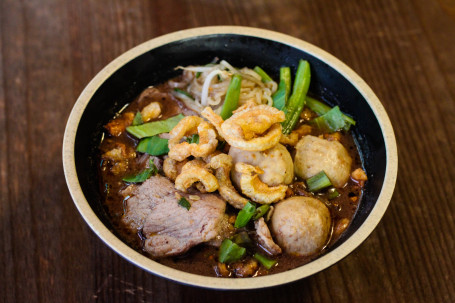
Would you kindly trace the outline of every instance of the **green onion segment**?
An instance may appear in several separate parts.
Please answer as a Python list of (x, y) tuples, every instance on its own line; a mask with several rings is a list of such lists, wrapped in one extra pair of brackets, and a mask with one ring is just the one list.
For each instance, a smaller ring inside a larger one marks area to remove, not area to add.
[(258, 253), (255, 253), (253, 256), (255, 259), (259, 261), (262, 265), (268, 269), (272, 268), (277, 262), (276, 260), (270, 259)]
[(178, 202), (179, 205), (187, 209), (188, 211), (191, 207), (191, 205), (188, 200), (183, 197), (181, 197)]
[(276, 91), (272, 97), (273, 101), (273, 106), (279, 110), (283, 110), (288, 100), (291, 88), (291, 72), (289, 67), (281, 67), (280, 70), (280, 80), (277, 91)]
[(301, 113), (305, 105), (306, 95), (308, 91), (311, 77), (310, 66), (308, 62), (304, 60), (300, 60), (297, 70), (293, 86), (293, 91), (284, 109), (285, 115), (285, 121), (281, 123), (283, 127), (282, 132), (285, 134), (289, 134), (293, 130), (299, 119)]
[(165, 120), (151, 122), (142, 124), (143, 125), (130, 126), (126, 128), (128, 132), (134, 136), (139, 139), (146, 137), (150, 137), (158, 134), (170, 132), (178, 123), (182, 119), (184, 118), (184, 115), (180, 114), (169, 118)]
[[(325, 114), (332, 109), (331, 107), (315, 99), (308, 96), (306, 98), (306, 106), (320, 116)], [(343, 113), (342, 112), (343, 118), (348, 125), (348, 129), (346, 130), (349, 130), (349, 126), (351, 125), (355, 126), (356, 125), (356, 121), (352, 118)]]
[(238, 74), (234, 74), (232, 78), (227, 90), (223, 106), (221, 112), (220, 116), (225, 120), (232, 116), (232, 112), (238, 107), (238, 103), (239, 99), (241, 86), (242, 76)]
[(346, 123), (340, 110), (338, 106), (336, 106), (331, 109), (326, 113), (310, 121), (309, 120), (309, 124), (314, 126), (324, 132), (334, 132), (350, 126)]
[(337, 189), (333, 187), (328, 190), (328, 199), (331, 200), (338, 197), (339, 195), (340, 197), (340, 193), (337, 190)]
[(234, 226), (236, 228), (240, 228), (246, 226), (247, 224), (251, 219), (255, 213), (256, 211), (256, 206), (252, 202), (248, 202), (239, 212), (235, 221)]
[(324, 171), (322, 171), (317, 174), (313, 176), (306, 180), (308, 186), (308, 190), (311, 192), (316, 192), (321, 190), (332, 185), (330, 180), (327, 176)]
[(151, 136), (153, 137), (148, 137), (141, 140), (138, 145), (136, 149), (136, 151), (149, 154), (153, 156), (158, 156), (168, 154), (169, 150), (168, 143), (168, 139), (163, 139), (157, 136)]
[(154, 164), (153, 161), (153, 159), (150, 159), (149, 166), (149, 168), (147, 168), (138, 174), (133, 176), (129, 176), (122, 179), (123, 181), (131, 183), (140, 183), (145, 181), (149, 178), (154, 175), (158, 172), (158, 170)]
[(231, 241), (232, 241), (236, 244), (243, 247), (247, 247), (252, 245), (252, 241), (246, 231), (242, 231), (232, 236)]
[(246, 251), (246, 249), (234, 243), (230, 240), (228, 239), (224, 239), (220, 247), (218, 259), (220, 263), (228, 263), (239, 260), (240, 259), (245, 255)]
[(254, 70), (259, 76), (260, 74), (262, 82), (266, 83), (272, 81), (273, 81), (271, 77), (261, 68), (259, 66), (255, 66), (257, 67), (254, 67)]
[(260, 218), (266, 214), (270, 208), (270, 205), (268, 204), (264, 204), (262, 205), (256, 209), (254, 216), (253, 215), (253, 220), (256, 220)]

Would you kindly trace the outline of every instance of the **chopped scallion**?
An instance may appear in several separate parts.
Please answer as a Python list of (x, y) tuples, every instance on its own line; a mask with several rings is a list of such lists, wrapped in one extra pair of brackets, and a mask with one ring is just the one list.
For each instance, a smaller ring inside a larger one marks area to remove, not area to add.
[(347, 123), (344, 121), (343, 115), (338, 106), (335, 106), (330, 110), (326, 113), (308, 122), (312, 125), (316, 127), (320, 130), (324, 132), (334, 132), (345, 128)]
[(199, 78), (201, 76), (202, 72), (197, 72), (195, 76), (197, 78)]
[(179, 199), (178, 204), (183, 207), (187, 209), (188, 211), (191, 207), (191, 205), (188, 200), (183, 197)]
[(246, 249), (234, 243), (230, 240), (228, 239), (224, 239), (220, 247), (218, 259), (220, 263), (228, 263), (239, 260), (240, 259), (245, 255), (246, 251)]
[(270, 205), (268, 204), (264, 204), (262, 205), (256, 209), (254, 216), (253, 215), (253, 220), (256, 220), (260, 218), (266, 214), (270, 208)]
[(251, 202), (248, 202), (239, 212), (235, 221), (234, 226), (236, 228), (240, 228), (246, 226), (247, 224), (251, 219), (255, 213), (256, 209), (256, 205)]
[(247, 247), (252, 245), (252, 241), (246, 231), (242, 231), (242, 232), (235, 234), (231, 239), (234, 243), (243, 247)]
[[(331, 107), (315, 99), (308, 96), (306, 98), (306, 106), (320, 116), (325, 114), (332, 109)], [(344, 130), (349, 130), (350, 125), (356, 125), (356, 121), (352, 118), (343, 113), (342, 112), (343, 118), (347, 124), (347, 129)]]
[(332, 185), (330, 180), (327, 176), (324, 171), (322, 171), (317, 174), (313, 176), (306, 180), (308, 186), (308, 190), (311, 192), (316, 192), (321, 190)]
[(339, 195), (340, 197), (340, 193), (337, 190), (337, 189), (333, 187), (328, 190), (328, 199), (331, 200), (338, 197)]
[(268, 269), (271, 269), (277, 262), (276, 260), (270, 259), (258, 253), (255, 253), (253, 256), (255, 259), (259, 261), (262, 265)]
[(151, 136), (153, 137), (148, 137), (141, 140), (138, 145), (136, 149), (136, 151), (149, 154), (154, 156), (158, 156), (167, 154), (169, 152), (168, 143), (168, 139), (163, 139), (157, 136)]
[(126, 127), (128, 132), (137, 138), (141, 139), (145, 137), (150, 137), (159, 134), (169, 132), (177, 125), (180, 120), (185, 117), (181, 114), (174, 116), (169, 118), (165, 120), (155, 121), (140, 125)]

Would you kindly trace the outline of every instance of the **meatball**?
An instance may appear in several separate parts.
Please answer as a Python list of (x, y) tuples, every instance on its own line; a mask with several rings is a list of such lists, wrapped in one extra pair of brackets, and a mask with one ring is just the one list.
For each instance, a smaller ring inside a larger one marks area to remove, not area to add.
[(301, 256), (309, 256), (321, 250), (327, 241), (331, 226), (331, 219), (329, 211), (325, 204), (317, 199), (309, 197), (291, 197), (277, 204), (271, 219), (271, 230), (278, 244), (285, 252)]
[[(230, 148), (229, 153), (233, 160), (234, 168), (236, 163), (240, 162), (260, 167), (265, 172), (259, 176), (260, 180), (270, 186), (276, 186), (282, 184), (289, 184), (293, 181), (294, 175), (294, 170), (292, 158), (286, 147), (278, 143), (276, 146), (264, 151), (247, 151), (232, 147)], [(233, 171), (232, 172), (232, 180), (240, 189), (240, 173)]]
[(306, 136), (300, 140), (296, 146), (295, 165), (295, 171), (296, 175), (304, 179), (307, 179), (315, 175), (321, 171), (324, 171), (334, 186), (340, 188), (344, 186), (349, 179), (352, 160), (347, 151), (339, 141), (330, 141), (313, 136)]

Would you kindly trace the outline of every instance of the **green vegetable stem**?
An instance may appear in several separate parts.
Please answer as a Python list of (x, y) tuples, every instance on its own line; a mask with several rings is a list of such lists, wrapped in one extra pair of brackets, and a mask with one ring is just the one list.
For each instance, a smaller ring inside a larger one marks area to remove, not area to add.
[(259, 261), (262, 265), (268, 269), (271, 269), (277, 262), (276, 260), (270, 259), (258, 253), (255, 253), (253, 256), (255, 259)]
[[(324, 115), (332, 109), (331, 107), (315, 99), (308, 96), (306, 98), (306, 106), (320, 116)], [(352, 118), (343, 113), (341, 113), (343, 119), (346, 123), (344, 129), (348, 131), (351, 125), (356, 125), (356, 121)]]
[(280, 70), (280, 82), (277, 90), (272, 97), (273, 101), (273, 106), (278, 109), (281, 110), (285, 107), (290, 93), (291, 87), (291, 72), (289, 67), (281, 67)]
[(228, 239), (224, 239), (220, 247), (218, 259), (220, 263), (228, 263), (239, 260), (240, 259), (245, 255), (246, 251), (246, 249), (234, 243), (230, 240)]
[(309, 88), (311, 76), (310, 70), (310, 66), (308, 62), (304, 60), (300, 60), (297, 70), (293, 86), (293, 90), (292, 94), (289, 99), (287, 104), (284, 108), (285, 116), (285, 121), (282, 123), (283, 127), (283, 134), (289, 134), (293, 130), (299, 119), (301, 113), (305, 104), (306, 96)]
[(239, 99), (241, 86), (242, 76), (238, 74), (235, 74), (232, 78), (228, 88), (227, 91), (224, 102), (221, 112), (221, 117), (225, 120), (232, 116), (232, 112), (238, 107), (238, 103)]
[(332, 185), (330, 180), (323, 170), (317, 174), (313, 176), (306, 180), (308, 186), (308, 190), (311, 192), (316, 192), (321, 190)]
[(254, 203), (248, 202), (239, 212), (235, 221), (234, 226), (236, 228), (240, 228), (246, 226), (247, 224), (251, 219), (255, 213), (256, 211), (256, 207)]
[(261, 68), (258, 66), (257, 65), (254, 69), (254, 70), (257, 74), (261, 76), (261, 78), (262, 82), (266, 83), (272, 81), (273, 81), (271, 77)]

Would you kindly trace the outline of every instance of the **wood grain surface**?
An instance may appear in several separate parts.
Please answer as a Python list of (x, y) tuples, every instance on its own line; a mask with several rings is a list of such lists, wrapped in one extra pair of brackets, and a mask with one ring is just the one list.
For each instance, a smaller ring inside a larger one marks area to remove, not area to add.
[[(455, 302), (455, 138), (455, 0), (321, 0), (317, 1), (305, 0), (162, 0), (156, 1), (37, 0), (33, 1), (1, 0), (0, 5), (0, 301), (9, 302)], [(339, 263), (316, 275), (288, 285), (257, 291), (225, 292), (200, 289), (182, 285), (151, 275), (122, 259), (101, 242), (82, 220), (71, 199), (64, 180), (61, 155), (64, 128), (71, 109), (82, 89), (99, 70), (121, 53), (146, 40), (177, 30), (206, 25), (241, 25), (271, 29), (303, 39), (328, 51), (353, 68), (371, 86), (385, 106), (395, 130), (399, 149), (399, 174), (395, 192), (389, 208), (379, 226), (359, 248)]]

